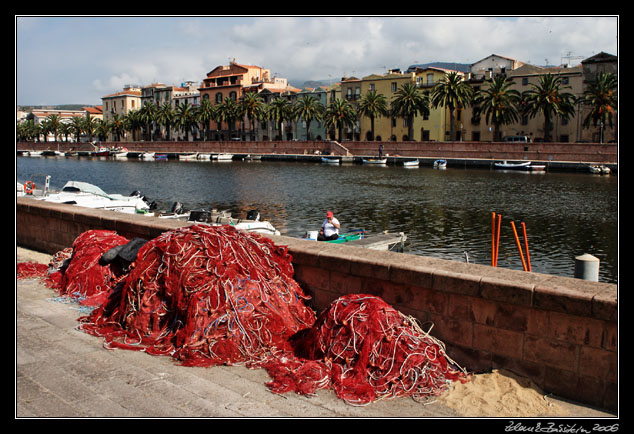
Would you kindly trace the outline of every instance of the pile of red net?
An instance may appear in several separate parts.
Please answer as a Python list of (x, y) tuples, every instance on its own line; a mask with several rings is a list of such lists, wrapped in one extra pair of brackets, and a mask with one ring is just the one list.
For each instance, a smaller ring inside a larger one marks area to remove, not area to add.
[(305, 303), (309, 298), (293, 278), (292, 259), (286, 248), (277, 246), (269, 239), (258, 234), (242, 232), (230, 226), (217, 227), (197, 225), (166, 232), (141, 247), (133, 264), (123, 274), (113, 265), (100, 265), (99, 257), (111, 248), (129, 241), (109, 231), (88, 231), (75, 241), (68, 266), (61, 269), (51, 281), (61, 294), (71, 294), (93, 302), (100, 301), (90, 315), (80, 318), (80, 328), (91, 334), (103, 337), (105, 348), (123, 348), (170, 355), (189, 366), (210, 366), (222, 364), (243, 364), (251, 368), (264, 367), (272, 379), (268, 386), (275, 393), (313, 394), (320, 389), (333, 389), (339, 398), (354, 404), (365, 404), (380, 399), (404, 395), (421, 398), (437, 395), (446, 389), (451, 381), (466, 379), (466, 375), (446, 356), (442, 343), (421, 330), (413, 319), (402, 314), (377, 297), (366, 295), (350, 295), (337, 299), (318, 317)]
[(105, 337), (107, 346), (143, 350), (152, 354), (171, 354), (186, 365), (206, 366), (241, 363), (254, 366), (292, 350), (289, 343), (290, 336), (312, 325), (315, 320), (315, 313), (305, 305), (306, 295), (292, 278), (293, 270), (286, 248), (275, 246), (271, 240), (260, 235), (241, 232), (230, 226), (217, 227), (197, 225), (166, 232), (146, 244), (139, 250), (135, 265), (122, 287), (110, 300), (82, 320), (81, 328), (90, 333)]
[(16, 274), (17, 279), (40, 278), (46, 276), (48, 269), (48, 265), (35, 262), (21, 262), (16, 264)]
[(422, 330), (413, 318), (405, 316), (376, 296), (356, 294), (338, 298), (320, 315), (312, 327), (294, 338), (295, 353), (299, 359), (266, 368), (273, 380), (269, 385), (276, 392), (299, 391), (310, 394), (320, 388), (332, 387), (339, 398), (353, 404), (364, 404), (380, 399), (406, 395), (415, 398), (426, 398), (440, 394), (448, 388), (450, 382), (456, 380), (466, 380), (466, 375), (446, 356), (443, 344)]
[(70, 254), (70, 261), (61, 269), (49, 275), (47, 279), (48, 285), (57, 290), (60, 296), (67, 296), (78, 300), (80, 304), (88, 306), (98, 306), (106, 302), (112, 290), (120, 280), (125, 279), (125, 273), (121, 270), (114, 266), (101, 264), (100, 258), (104, 253), (114, 247), (126, 244), (129, 240), (113, 231), (103, 230), (89, 230), (76, 238), (70, 251), (58, 253), (58, 257)]

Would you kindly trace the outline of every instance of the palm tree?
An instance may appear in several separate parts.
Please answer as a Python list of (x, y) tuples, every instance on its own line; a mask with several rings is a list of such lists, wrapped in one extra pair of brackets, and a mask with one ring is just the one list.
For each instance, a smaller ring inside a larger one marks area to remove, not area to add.
[(326, 109), (324, 116), (324, 121), (327, 128), (338, 128), (338, 141), (342, 142), (342, 133), (344, 127), (353, 127), (356, 120), (356, 114), (354, 109), (350, 103), (346, 100), (337, 98), (331, 102)]
[(57, 142), (57, 136), (60, 129), (61, 123), (61, 119), (59, 115), (55, 114), (51, 114), (45, 118), (44, 123), (45, 121), (45, 128), (46, 132), (53, 132), (55, 142)]
[(97, 136), (100, 141), (104, 141), (107, 139), (108, 135), (111, 130), (111, 123), (110, 121), (102, 120), (98, 120), (97, 126), (95, 131)]
[(463, 80), (463, 76), (455, 71), (446, 74), (440, 82), (433, 87), (431, 94), (431, 102), (434, 107), (444, 106), (448, 108), (450, 113), (450, 141), (455, 140), (455, 109), (461, 107), (465, 107), (470, 104), (474, 94), (474, 89), (468, 83)]
[(325, 109), (322, 103), (315, 97), (311, 95), (305, 95), (296, 102), (293, 108), (294, 117), (303, 121), (306, 123), (307, 132), (306, 139), (311, 141), (310, 132), (310, 124), (313, 119), (318, 121), (321, 120)]
[(371, 126), (371, 135), (370, 140), (375, 140), (374, 128), (375, 130), (374, 123), (375, 118), (388, 115), (389, 111), (387, 99), (383, 94), (378, 94), (373, 90), (362, 96), (358, 107), (358, 111), (360, 115), (370, 118)]
[(292, 115), (292, 107), (288, 99), (280, 97), (276, 97), (270, 104), (268, 112), (269, 114), (269, 118), (275, 122), (278, 126), (280, 132), (281, 140), (284, 140), (283, 126), (282, 125), (284, 121), (291, 119)]
[(229, 131), (229, 135), (231, 139), (231, 137), (236, 121), (239, 117), (239, 112), (237, 103), (232, 98), (226, 97), (222, 103), (218, 107), (219, 120), (227, 123)]
[(86, 118), (82, 116), (72, 117), (70, 124), (70, 128), (71, 127), (75, 134), (76, 141), (79, 142), (80, 136), (81, 138), (81, 133), (85, 130)]
[(490, 121), (494, 126), (494, 140), (500, 140), (500, 125), (505, 125), (519, 121), (519, 107), (521, 103), (521, 95), (519, 91), (510, 88), (514, 83), (502, 75), (496, 75), (489, 84), (488, 88), (480, 92), (475, 96), (474, 101), (475, 108), (474, 115), (477, 116), (484, 112), (487, 125)]
[(201, 131), (204, 131), (204, 140), (209, 140), (209, 127), (210, 121), (216, 118), (216, 107), (212, 104), (210, 102), (208, 98), (204, 98), (201, 103), (198, 107), (196, 111), (195, 116), (196, 121), (200, 124)]
[(246, 92), (241, 98), (239, 103), (241, 110), (250, 122), (250, 132), (251, 140), (255, 139), (254, 135), (255, 131), (255, 120), (261, 117), (261, 113), (263, 109), (263, 102), (262, 97), (258, 94), (254, 92)]
[(148, 136), (150, 141), (153, 141), (152, 126), (155, 119), (158, 108), (153, 102), (148, 102), (143, 105), (139, 111), (140, 121), (145, 125), (146, 133), (145, 132), (147, 138)]
[(591, 126), (600, 126), (600, 143), (603, 143), (603, 128), (606, 124), (612, 127), (614, 113), (617, 107), (617, 100), (618, 80), (616, 74), (600, 72), (597, 77), (596, 81), (592, 82), (584, 93), (581, 99), (582, 104), (589, 106), (590, 112), (583, 121), (583, 127), (588, 128)]
[(157, 109), (155, 117), (155, 121), (160, 125), (164, 126), (166, 131), (166, 138), (168, 142), (170, 139), (170, 131), (173, 121), (174, 116), (174, 112), (170, 103), (169, 102), (165, 102)]
[(185, 132), (185, 141), (189, 141), (189, 131), (196, 125), (195, 110), (193, 106), (187, 103), (177, 105), (174, 116), (174, 125), (181, 130)]
[(125, 118), (119, 114), (114, 113), (112, 120), (109, 121), (108, 125), (108, 129), (113, 135), (116, 141), (120, 141), (121, 134), (125, 131)]
[(429, 98), (417, 87), (412, 83), (404, 83), (396, 92), (391, 104), (392, 115), (407, 118), (409, 140), (414, 140), (413, 127), (413, 118), (420, 114), (429, 114)]
[(559, 116), (566, 120), (575, 113), (575, 109), (574, 104), (575, 98), (572, 93), (561, 91), (564, 89), (569, 89), (569, 86), (562, 87), (561, 77), (552, 74), (548, 74), (540, 77), (538, 85), (530, 84), (532, 89), (525, 91), (522, 96), (525, 107), (525, 111), (531, 118), (539, 114), (544, 115), (544, 141), (550, 141), (550, 132), (553, 116)]
[(89, 141), (92, 142), (93, 135), (95, 135), (99, 126), (101, 122), (100, 120), (96, 118), (89, 117), (85, 119), (84, 126), (84, 132), (88, 134), (89, 138)]

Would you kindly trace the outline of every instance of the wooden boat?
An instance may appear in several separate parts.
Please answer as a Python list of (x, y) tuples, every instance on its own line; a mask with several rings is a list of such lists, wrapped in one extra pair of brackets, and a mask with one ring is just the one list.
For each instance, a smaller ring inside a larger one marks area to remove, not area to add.
[(420, 162), (419, 161), (418, 159), (414, 159), (416, 160), (412, 160), (404, 161), (403, 164), (404, 167), (419, 167)]
[(205, 224), (213, 226), (228, 225), (234, 226), (237, 230), (243, 230), (247, 232), (255, 232), (265, 234), (280, 235), (280, 232), (276, 230), (270, 222), (260, 220), (260, 214), (256, 209), (248, 212), (245, 219), (236, 218), (232, 216), (230, 212), (226, 210), (224, 211), (200, 209), (188, 211), (183, 210), (177, 202), (172, 208), (172, 212), (159, 214), (158, 218), (169, 219), (175, 219)]
[(209, 153), (199, 153), (196, 155), (196, 159), (199, 160), (210, 160), (211, 158), (211, 154)]
[(196, 160), (197, 158), (197, 154), (195, 153), (188, 153), (186, 154), (179, 154), (178, 157), (179, 160), (184, 161)]
[(502, 162), (497, 162), (493, 164), (496, 169), (507, 170), (535, 171), (545, 171), (546, 166), (541, 164), (534, 164), (530, 162), (510, 162), (504, 161)]
[(108, 157), (110, 154), (110, 150), (107, 148), (102, 147), (93, 152), (92, 151), (91, 156), (104, 157)]
[(321, 162), (327, 164), (337, 164), (337, 166), (341, 162), (339, 158), (331, 157), (321, 157)]
[(363, 164), (374, 165), (385, 165), (387, 162), (387, 158), (365, 158), (363, 159), (362, 160)]
[(155, 153), (154, 155), (154, 159), (157, 160), (167, 160), (168, 158), (168, 154), (164, 153)]

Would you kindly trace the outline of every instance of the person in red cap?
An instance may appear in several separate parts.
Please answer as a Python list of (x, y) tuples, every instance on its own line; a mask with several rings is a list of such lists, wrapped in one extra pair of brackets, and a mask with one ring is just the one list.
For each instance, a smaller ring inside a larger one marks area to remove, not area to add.
[(339, 232), (340, 224), (338, 220), (334, 216), (332, 211), (327, 211), (326, 218), (322, 224), (317, 240), (321, 241), (336, 240), (339, 236)]

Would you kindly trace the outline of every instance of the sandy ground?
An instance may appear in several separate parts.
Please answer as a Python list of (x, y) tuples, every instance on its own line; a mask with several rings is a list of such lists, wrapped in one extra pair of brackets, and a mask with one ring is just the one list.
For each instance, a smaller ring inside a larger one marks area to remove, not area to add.
[[(470, 380), (466, 383), (455, 382), (449, 391), (437, 399), (440, 403), (456, 411), (461, 417), (518, 417), (574, 418), (578, 417), (601, 418), (609, 418), (617, 416), (611, 413), (570, 402), (545, 394), (530, 380), (502, 370), (496, 370), (490, 373), (471, 375)], [(17, 247), (16, 262), (38, 262), (48, 264), (52, 256)]]

